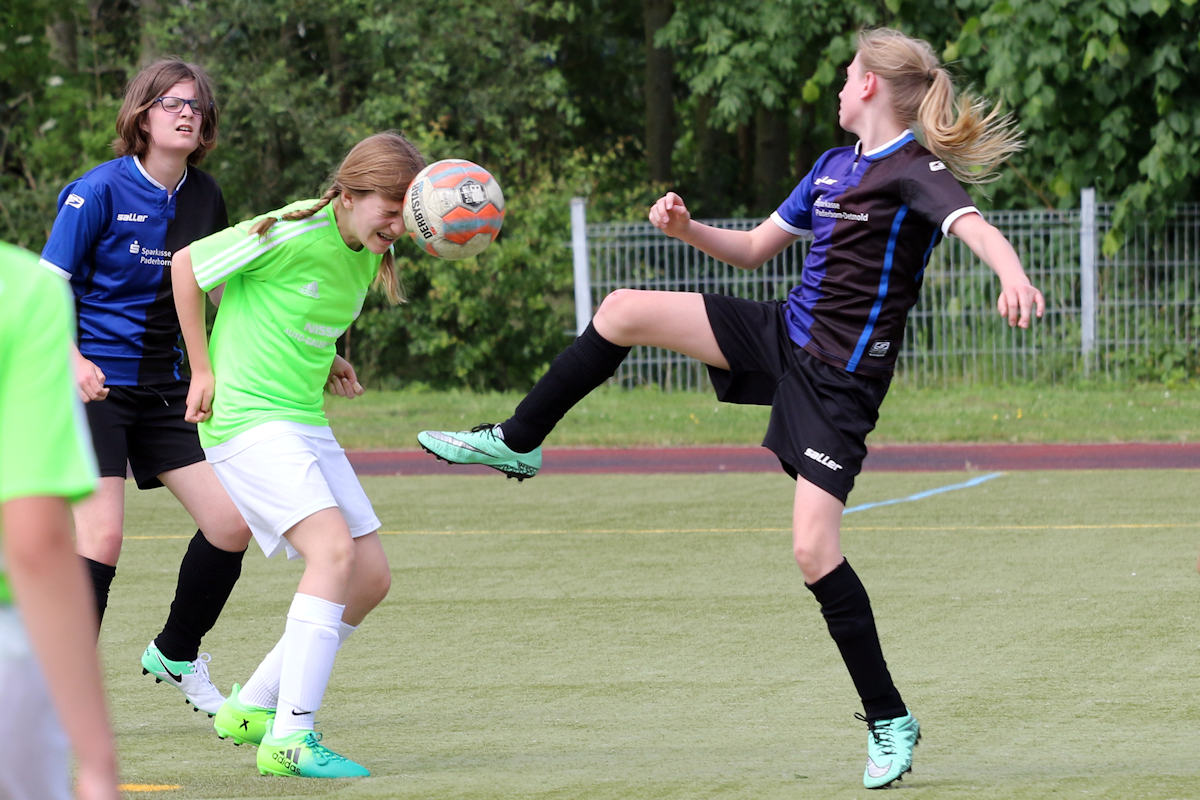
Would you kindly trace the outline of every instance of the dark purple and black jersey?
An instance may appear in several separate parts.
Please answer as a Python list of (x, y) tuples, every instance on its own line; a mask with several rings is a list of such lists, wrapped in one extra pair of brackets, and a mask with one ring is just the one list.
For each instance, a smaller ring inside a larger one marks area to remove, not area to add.
[(170, 265), (173, 253), (194, 241), (229, 226), (222, 194), (214, 178), (191, 166), (172, 193), (146, 173), (137, 157), (126, 156), (102, 163), (65, 187), (59, 195), (59, 211), (40, 261), (70, 280), (76, 303), (79, 352), (104, 371), (107, 385), (157, 385), (181, 379), (180, 330), (173, 299)]
[(828, 150), (770, 218), (785, 231), (814, 238), (798, 285), (790, 291), (785, 312), (791, 340), (818, 358), (852, 372), (887, 376), (893, 371), (909, 311), (915, 303), (931, 251), (959, 216), (977, 211), (962, 186), (941, 161), (923, 147), (908, 132), (872, 152), (859, 152), (859, 145)]

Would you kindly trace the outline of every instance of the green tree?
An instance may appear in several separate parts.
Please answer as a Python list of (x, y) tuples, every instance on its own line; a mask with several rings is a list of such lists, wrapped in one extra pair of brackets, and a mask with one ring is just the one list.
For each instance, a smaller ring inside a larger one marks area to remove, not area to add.
[(1116, 200), (1115, 229), (1104, 242), (1108, 252), (1116, 248), (1123, 226), (1145, 213), (1160, 218), (1175, 202), (1195, 198), (1200, 179), (1200, 89), (1194, 79), (1200, 72), (1200, 19), (1195, 0), (1009, 0), (963, 3), (963, 24), (946, 48), (946, 58), (972, 62), (974, 74), (985, 89), (999, 94), (1016, 112), (1028, 138), (1028, 151), (1022, 162), (1030, 186), (1048, 203), (1067, 207), (1076, 203), (1080, 188), (1094, 186), (1102, 199)]

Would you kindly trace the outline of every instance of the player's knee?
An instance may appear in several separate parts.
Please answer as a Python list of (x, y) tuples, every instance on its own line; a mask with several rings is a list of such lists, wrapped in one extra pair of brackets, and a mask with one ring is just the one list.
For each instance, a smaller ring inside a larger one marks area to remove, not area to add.
[(385, 599), (390, 590), (392, 577), (386, 562), (381, 563), (375, 560), (369, 560), (358, 564), (354, 572), (353, 582), (350, 589), (354, 597), (354, 605), (366, 611), (375, 608)]
[(204, 536), (213, 546), (228, 552), (240, 552), (246, 549), (252, 539), (252, 532), (240, 515), (223, 520), (213, 527), (203, 529)]
[(816, 540), (802, 539), (798, 537), (793, 543), (793, 556), (804, 577), (806, 583), (814, 583), (830, 571), (840, 563), (840, 553), (833, 553), (829, 547)]
[(806, 577), (816, 571), (818, 560), (816, 550), (806, 542), (793, 542), (793, 556), (799, 568)]
[(82, 555), (105, 564), (116, 564), (121, 550), (123, 539), (123, 531), (120, 525), (103, 524), (99, 525), (80, 526), (76, 533), (77, 552)]
[(390, 590), (391, 584), (391, 575), (390, 570), (384, 569), (374, 570), (368, 581), (369, 598), (373, 601), (372, 605), (376, 606), (385, 599)]
[(641, 305), (640, 301), (643, 293), (632, 289), (617, 289), (606, 296), (595, 314), (593, 324), (598, 332), (609, 340), (619, 344), (635, 334), (638, 328)]

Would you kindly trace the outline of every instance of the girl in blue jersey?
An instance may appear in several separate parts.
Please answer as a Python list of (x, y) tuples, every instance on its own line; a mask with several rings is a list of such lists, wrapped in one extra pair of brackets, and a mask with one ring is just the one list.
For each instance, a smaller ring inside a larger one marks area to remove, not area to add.
[[(864, 786), (880, 789), (908, 773), (920, 730), (889, 675), (866, 591), (841, 551), (840, 525), (845, 502), (866, 453), (866, 440), (888, 387), (908, 312), (916, 300), (930, 252), (945, 234), (957, 236), (997, 274), (1001, 287), (997, 309), (1010, 326), (1026, 327), (1043, 312), (1044, 297), (1029, 281), (1013, 248), (998, 230), (983, 219), (958, 181), (981, 182), (1021, 144), (1011, 120), (966, 97), (956, 103), (953, 83), (927, 43), (888, 29), (862, 31), (839, 98), (839, 124), (860, 141), (825, 153), (770, 218), (749, 232), (718, 229), (693, 221), (681, 197), (670, 191), (651, 207), (648, 218), (656, 227), (720, 260), (745, 269), (755, 269), (803, 236), (814, 237), (800, 282), (783, 302), (756, 302), (717, 295), (619, 290), (606, 297), (586, 331), (557, 358), (507, 422), (462, 432), (422, 431), (418, 442), (436, 456), (455, 463), (482, 463), (522, 479), (536, 473), (541, 464), (540, 443), (568, 409), (613, 374), (633, 345), (657, 346), (686, 354), (705, 362), (720, 400), (772, 406), (765, 442), (796, 481), (793, 521), (793, 553), (860, 695), (869, 732)], [(913, 135), (919, 126), (925, 146)]]
[(115, 159), (101, 164), (64, 188), (59, 197), (59, 212), (42, 255), (42, 263), (69, 280), (74, 294), (79, 326), (74, 370), (98, 459), (100, 479), (96, 493), (76, 507), (77, 548), (90, 573), (98, 612), (102, 619), (123, 540), (124, 482), (129, 470), (142, 490), (166, 485), (198, 524), (180, 567), (176, 592), (165, 627), (142, 654), (142, 670), (180, 689), (195, 708), (213, 715), (225, 699), (208, 678), (208, 655), (198, 653), (201, 638), (213, 627), (239, 575), (251, 533), (205, 460), (194, 425), (183, 420), (188, 385), (181, 370), (180, 332), (172, 295), (170, 262), (173, 251), (228, 225), (223, 197), (215, 181), (195, 166), (216, 143), (219, 116), (208, 76), (198, 66), (169, 58), (142, 69), (129, 84), (116, 122)]

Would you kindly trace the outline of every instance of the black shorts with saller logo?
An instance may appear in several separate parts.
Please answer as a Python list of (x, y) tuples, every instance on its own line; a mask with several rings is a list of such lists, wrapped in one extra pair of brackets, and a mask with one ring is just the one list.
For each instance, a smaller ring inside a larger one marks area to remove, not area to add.
[(865, 439), (877, 422), (879, 409), (891, 379), (862, 376), (823, 362), (793, 343), (787, 332), (783, 303), (754, 301), (714, 294), (704, 294), (706, 311), (719, 346), (731, 368), (727, 371), (709, 366), (709, 375), (720, 401), (771, 406), (770, 421), (762, 444), (777, 456), (783, 469), (794, 478), (802, 477), (845, 503), (867, 452)]
[(87, 402), (85, 408), (101, 477), (126, 477), (130, 469), (140, 490), (162, 486), (157, 476), (165, 472), (205, 460), (195, 425), (184, 420), (188, 382), (181, 382), (152, 386), (111, 386), (105, 400)]

